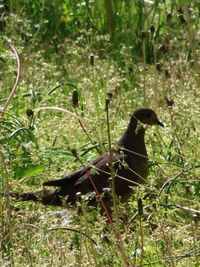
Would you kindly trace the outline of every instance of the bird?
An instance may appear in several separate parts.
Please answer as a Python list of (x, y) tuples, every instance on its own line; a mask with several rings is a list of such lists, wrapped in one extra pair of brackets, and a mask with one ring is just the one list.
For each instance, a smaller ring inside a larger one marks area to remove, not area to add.
[(48, 181), (43, 183), (43, 187), (57, 187), (57, 189), (43, 189), (35, 192), (19, 193), (15, 193), (15, 197), (19, 198), (24, 201), (28, 201), (31, 200), (37, 202), (41, 202), (42, 204), (56, 206), (62, 206), (68, 204), (73, 205), (77, 203), (78, 194), (84, 195), (95, 192), (95, 187), (99, 194), (102, 194), (111, 188), (110, 177), (113, 177), (114, 181), (114, 190), (117, 196), (119, 196), (122, 200), (130, 197), (132, 191), (132, 187), (145, 183), (148, 175), (148, 157), (144, 138), (146, 129), (143, 124), (164, 126), (159, 120), (154, 110), (150, 108), (145, 107), (141, 108), (137, 108), (133, 113), (130, 119), (128, 126), (123, 135), (117, 142), (117, 148), (112, 150), (111, 152), (104, 153), (87, 165), (78, 170), (71, 173), (60, 179)]

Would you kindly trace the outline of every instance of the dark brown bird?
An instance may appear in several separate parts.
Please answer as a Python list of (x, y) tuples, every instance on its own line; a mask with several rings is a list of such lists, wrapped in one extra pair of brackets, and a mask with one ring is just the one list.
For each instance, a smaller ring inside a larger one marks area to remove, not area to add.
[(151, 108), (140, 108), (135, 110), (131, 118), (128, 126), (123, 136), (117, 143), (118, 149), (112, 151), (112, 156), (111, 158), (109, 153), (103, 154), (88, 165), (72, 173), (61, 179), (50, 181), (43, 183), (44, 186), (54, 186), (59, 188), (55, 190), (48, 190), (44, 189), (36, 192), (30, 192), (22, 194), (18, 194), (19, 198), (24, 201), (31, 200), (43, 203), (43, 204), (48, 205), (60, 206), (66, 203), (75, 204), (77, 197), (77, 193), (79, 192), (83, 195), (95, 191), (91, 182), (92, 179), (99, 193), (101, 193), (110, 186), (109, 178), (111, 177), (110, 159), (112, 158), (112, 164), (114, 172), (115, 193), (125, 199), (130, 195), (131, 190), (131, 186), (145, 183), (148, 173), (148, 162), (147, 153), (144, 140), (145, 130), (143, 126), (138, 124), (139, 121), (144, 124), (151, 125), (159, 125), (164, 127), (162, 123), (158, 120), (156, 113)]

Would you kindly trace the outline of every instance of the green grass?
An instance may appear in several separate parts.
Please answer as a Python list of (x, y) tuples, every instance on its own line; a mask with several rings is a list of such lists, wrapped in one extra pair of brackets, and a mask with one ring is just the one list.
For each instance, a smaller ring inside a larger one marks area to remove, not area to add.
[[(99, 208), (88, 208), (86, 198), (82, 197), (78, 207), (68, 211), (63, 208), (47, 207), (37, 203), (19, 202), (7, 196), (0, 199), (1, 222), (0, 227), (1, 253), (0, 262), (2, 266), (128, 266), (125, 257), (135, 266), (199, 266), (200, 245), (199, 226), (200, 163), (199, 140), (200, 123), (199, 102), (200, 95), (199, 86), (198, 40), (200, 34), (199, 29), (198, 6), (194, 3), (189, 14), (186, 7), (182, 7), (187, 23), (182, 23), (179, 17), (181, 4), (177, 0), (173, 8), (172, 25), (167, 24), (166, 15), (171, 11), (168, 2), (164, 0), (165, 8), (161, 9), (156, 6), (149, 10), (149, 6), (145, 4), (144, 15), (148, 10), (150, 14), (148, 21), (141, 18), (142, 30), (146, 32), (145, 38), (132, 42), (128, 39), (121, 42), (119, 35), (114, 46), (109, 40), (108, 35), (101, 34), (106, 30), (100, 17), (98, 22), (99, 32), (82, 29), (78, 33), (60, 41), (50, 42), (52, 35), (50, 28), (47, 35), (34, 32), (27, 15), (31, 16), (31, 11), (14, 6), (12, 12), (6, 16), (6, 25), (3, 29), (3, 38), (0, 43), (0, 104), (2, 108), (13, 87), (16, 75), (16, 65), (15, 58), (6, 41), (10, 38), (19, 54), (22, 69), (17, 90), (0, 122), (0, 176), (1, 192), (14, 191), (25, 192), (38, 190), (44, 181), (60, 177), (82, 166), (71, 153), (71, 149), (75, 149), (84, 163), (88, 163), (103, 150), (109, 150), (107, 134), (105, 105), (107, 93), (113, 93), (109, 109), (110, 130), (113, 146), (126, 128), (130, 116), (135, 108), (145, 105), (155, 108), (166, 128), (149, 127), (146, 136), (146, 144), (150, 161), (150, 171), (146, 185), (134, 189), (134, 193), (127, 203), (121, 204), (117, 207), (118, 219), (113, 212), (114, 225), (110, 225), (101, 213)], [(86, 122), (83, 129), (76, 118), (63, 112), (47, 109), (37, 111), (43, 107), (57, 107), (76, 113)], [(79, 95), (79, 105), (75, 108), (72, 104), (72, 94), (75, 89)], [(150, 19), (156, 26), (156, 37), (149, 32)], [(120, 228), (121, 240), (116, 240), (116, 228)], [(26, 114), (27, 109), (35, 110), (33, 117)], [(135, 6), (131, 6), (129, 16), (136, 13)], [(120, 18), (116, 17), (116, 29), (119, 30)], [(77, 25), (69, 29), (72, 33), (79, 29)], [(98, 12), (104, 8), (99, 2)], [(175, 102), (170, 106), (166, 98)], [(94, 64), (89, 64), (94, 53)], [(120, 17), (125, 24), (124, 12)], [(43, 16), (48, 16), (50, 11), (46, 10)], [(19, 14), (26, 14), (23, 21)], [(29, 35), (32, 42), (26, 42)], [(59, 18), (59, 12), (53, 18)], [(76, 14), (77, 18), (81, 18), (81, 14)], [(158, 71), (158, 62), (162, 70)], [(141, 212), (140, 198), (143, 208)], [(130, 1), (123, 1), (128, 5)], [(65, 15), (68, 10), (66, 4)], [(98, 19), (95, 15), (92, 20)]]

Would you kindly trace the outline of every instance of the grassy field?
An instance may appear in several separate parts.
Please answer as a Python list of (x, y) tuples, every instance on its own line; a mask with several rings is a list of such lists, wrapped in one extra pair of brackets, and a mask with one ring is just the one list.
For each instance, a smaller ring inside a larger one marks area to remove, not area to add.
[[(68, 2), (57, 0), (48, 5), (47, 1), (29, 1), (21, 6), (17, 1), (1, 7), (2, 12), (0, 50), (0, 107), (2, 111), (0, 122), (0, 183), (1, 187), (0, 210), (1, 222), (0, 227), (1, 253), (0, 266), (169, 266), (200, 267), (200, 148), (200, 52), (199, 3), (195, 1), (175, 1), (171, 4), (167, 1), (157, 1), (153, 4), (141, 1), (142, 6), (126, 1), (113, 5), (114, 13), (109, 11), (100, 0), (94, 3), (77, 1), (78, 9), (72, 0)], [(85, 164), (89, 162), (105, 150), (108, 151), (108, 134), (105, 107), (106, 97), (112, 93), (109, 111), (111, 140), (114, 146), (125, 130), (132, 112), (138, 107), (149, 106), (156, 111), (165, 128), (149, 127), (146, 134), (146, 143), (150, 164), (149, 176), (146, 185), (135, 188), (131, 198), (125, 203), (117, 205), (117, 214), (112, 212), (113, 222), (112, 226), (101, 213), (99, 208), (88, 207), (86, 198), (82, 197), (76, 208), (69, 209), (44, 206), (39, 203), (21, 202), (2, 194), (11, 191), (24, 192), (40, 190), (43, 182), (62, 177), (82, 166), (72, 154), (70, 150), (75, 149)], [(17, 76), (20, 76), (16, 91), (5, 109), (6, 103), (15, 83)], [(78, 92), (79, 102), (77, 108), (72, 104), (73, 91)], [(76, 117), (69, 115), (68, 111), (78, 115), (86, 122), (83, 129)], [(21, 71), (17, 66), (16, 57), (19, 56)], [(109, 5), (110, 1), (104, 1)]]

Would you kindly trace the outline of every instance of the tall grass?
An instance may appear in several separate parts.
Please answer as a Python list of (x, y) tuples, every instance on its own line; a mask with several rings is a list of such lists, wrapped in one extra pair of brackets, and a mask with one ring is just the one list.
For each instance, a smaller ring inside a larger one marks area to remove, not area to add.
[[(1, 223), (0, 228), (1, 252), (0, 265), (33, 266), (77, 266), (129, 266), (199, 266), (199, 194), (200, 190), (199, 171), (199, 127), (200, 123), (199, 108), (199, 50), (198, 46), (199, 30), (199, 7), (196, 1), (183, 5), (181, 1), (109, 1), (113, 8), (113, 13), (106, 12), (104, 1), (32, 1), (10, 1), (8, 6), (2, 7), (1, 39), (0, 44), (0, 105), (2, 111), (14, 85), (17, 73), (16, 60), (8, 46), (6, 40), (10, 39), (18, 52), (21, 64), (20, 80), (18, 87), (0, 121), (0, 174), (1, 192), (0, 207)], [(88, 196), (80, 196), (77, 206), (70, 211), (64, 209), (43, 206), (38, 203), (18, 202), (5, 193), (9, 191), (18, 191), (22, 192), (38, 190), (44, 181), (60, 177), (88, 163), (104, 150), (108, 151), (122, 134), (134, 109), (143, 105), (152, 106), (156, 109), (160, 119), (165, 125), (164, 129), (149, 128), (146, 134), (146, 141), (150, 162), (150, 171), (147, 184), (136, 188), (128, 202), (123, 204), (117, 199), (112, 215), (113, 223), (108, 224), (99, 207), (93, 208), (87, 205)], [(107, 16), (114, 17), (115, 25), (106, 25)], [(105, 110), (106, 97), (112, 95), (107, 112)], [(78, 104), (72, 101), (78, 92)], [(112, 31), (115, 38), (110, 39), (108, 33)], [(76, 149), (78, 157), (70, 152)]]

